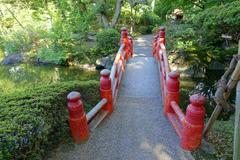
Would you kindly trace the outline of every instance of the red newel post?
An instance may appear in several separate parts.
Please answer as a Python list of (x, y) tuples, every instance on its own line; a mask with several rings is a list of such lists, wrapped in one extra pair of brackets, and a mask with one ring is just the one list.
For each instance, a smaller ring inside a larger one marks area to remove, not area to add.
[(179, 100), (180, 94), (179, 89), (180, 85), (179, 78), (179, 73), (175, 71), (173, 71), (169, 73), (168, 76), (166, 83), (166, 87), (165, 89), (164, 87), (166, 95), (165, 93), (163, 100), (164, 99), (165, 100), (164, 103), (164, 113), (165, 115), (169, 113), (174, 113), (173, 109), (172, 108), (170, 103), (172, 102), (170, 101), (174, 101), (178, 104), (179, 104)]
[(121, 43), (125, 44), (124, 50), (126, 53), (125, 57), (124, 57), (127, 61), (128, 59), (132, 54), (131, 51), (132, 49), (130, 48), (132, 48), (131, 44), (131, 40), (129, 39), (128, 32), (127, 28), (123, 27), (122, 29), (121, 27)]
[(195, 94), (190, 97), (190, 105), (188, 105), (186, 113), (185, 120), (183, 123), (182, 130), (181, 142), (181, 146), (183, 149), (191, 151), (196, 149), (201, 143), (202, 138), (202, 134), (204, 127), (204, 122), (205, 110), (204, 106), (205, 102), (205, 97), (199, 94)]
[(74, 92), (69, 93), (67, 97), (68, 102), (69, 120), (70, 127), (71, 133), (73, 138), (76, 143), (79, 143), (83, 141), (88, 139), (89, 135), (89, 130), (86, 115), (84, 111), (83, 102), (82, 102), (80, 93), (78, 92), (72, 91)]
[(156, 57), (158, 52), (157, 50), (158, 36), (159, 33), (157, 31), (157, 35), (154, 36), (154, 40), (152, 44), (152, 53), (153, 57), (158, 58)]
[(103, 108), (103, 110), (108, 111), (110, 113), (112, 113), (113, 109), (113, 105), (112, 92), (112, 86), (110, 76), (110, 71), (106, 69), (105, 69), (100, 72), (101, 76), (100, 81), (100, 94), (101, 98), (105, 98), (107, 99), (107, 103)]
[(159, 33), (160, 43), (163, 43), (165, 45), (166, 40), (165, 39), (165, 27), (161, 26), (160, 29)]
[(128, 37), (130, 41), (130, 57), (134, 56), (133, 55), (133, 38), (130, 36)]

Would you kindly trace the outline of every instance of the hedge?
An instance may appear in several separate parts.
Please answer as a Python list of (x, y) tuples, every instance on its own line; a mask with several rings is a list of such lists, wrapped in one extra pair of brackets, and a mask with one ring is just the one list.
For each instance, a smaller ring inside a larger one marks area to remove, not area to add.
[(97, 33), (96, 37), (97, 51), (99, 55), (103, 56), (107, 56), (111, 54), (116, 53), (119, 47), (118, 45), (120, 38), (120, 34), (117, 30), (113, 29), (105, 29)]
[(47, 150), (65, 139), (69, 135), (68, 120), (68, 113), (66, 107), (66, 97), (69, 92), (73, 90), (80, 92), (85, 105), (85, 110), (87, 111), (99, 101), (99, 83), (96, 81), (89, 81), (85, 82), (79, 81), (72, 81), (70, 82), (65, 82), (48, 85), (26, 90), (21, 92), (17, 92), (12, 94), (0, 96), (0, 159), (8, 160), (9, 159), (42, 159)]

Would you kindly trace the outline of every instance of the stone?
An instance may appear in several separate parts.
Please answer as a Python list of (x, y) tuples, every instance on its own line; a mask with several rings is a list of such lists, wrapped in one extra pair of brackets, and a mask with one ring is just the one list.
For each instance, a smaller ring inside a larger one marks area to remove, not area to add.
[(214, 61), (207, 67), (211, 70), (224, 70), (225, 68), (224, 64), (223, 64), (218, 61)]
[(113, 64), (114, 60), (113, 56), (108, 56), (106, 57), (101, 58), (97, 60), (96, 61), (96, 69), (99, 70), (103, 69), (107, 69), (111, 70), (111, 68)]
[(11, 65), (19, 63), (22, 63), (24, 60), (23, 55), (19, 53), (20, 54), (12, 54), (7, 56), (2, 62), (3, 65)]
[(36, 58), (38, 57), (34, 58), (33, 62), (38, 65), (50, 65), (55, 64), (49, 61), (45, 61), (40, 58)]
[(204, 152), (208, 154), (213, 155), (217, 154), (217, 152), (213, 145), (213, 144), (210, 143), (203, 139), (202, 142), (201, 147), (200, 145), (200, 149), (204, 151)]
[(88, 32), (87, 39), (89, 41), (95, 42), (97, 38), (96, 37), (96, 33), (94, 33), (90, 32), (89, 34)]

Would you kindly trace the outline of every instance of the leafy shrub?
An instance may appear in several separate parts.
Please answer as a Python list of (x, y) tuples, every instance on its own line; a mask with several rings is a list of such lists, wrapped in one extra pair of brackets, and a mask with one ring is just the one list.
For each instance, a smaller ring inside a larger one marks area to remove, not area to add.
[(140, 24), (142, 24), (146, 26), (152, 25), (153, 26), (158, 24), (162, 24), (160, 23), (162, 22), (160, 17), (152, 12), (151, 11), (147, 11), (143, 13), (140, 19)]
[(66, 64), (66, 62), (67, 58), (68, 58), (66, 53), (60, 48), (62, 47), (58, 48), (52, 46), (49, 48), (44, 47), (39, 49), (37, 57), (40, 58), (41, 61), (47, 62), (55, 64), (62, 64), (62, 65)]
[(33, 37), (29, 34), (25, 32), (21, 31), (17, 32), (15, 32), (5, 37), (4, 36), (4, 41), (3, 45), (6, 53), (6, 55), (15, 54), (21, 52), (25, 52), (31, 49), (33, 42)]
[(139, 26), (138, 30), (141, 34), (145, 34), (149, 33), (149, 28), (146, 26)]
[(68, 113), (66, 107), (66, 96), (70, 91), (75, 90), (80, 92), (85, 105), (85, 111), (87, 111), (96, 104), (99, 99), (99, 83), (96, 81), (88, 81), (86, 82), (76, 81), (70, 82), (58, 83), (50, 85), (43, 86), (23, 91), (25, 92), (17, 92), (12, 94), (0, 96), (0, 159), (8, 160), (9, 159), (42, 159), (44, 154), (52, 145), (57, 144), (69, 135), (68, 122)]
[[(196, 68), (207, 68), (212, 61), (216, 60), (222, 63), (226, 62), (226, 57), (237, 53), (237, 45), (239, 37), (240, 27), (239, 28), (240, 20), (239, 15), (240, 11), (238, 7), (235, 7), (240, 5), (239, 1), (228, 3), (227, 4), (218, 6), (214, 6), (206, 9), (200, 12), (192, 14), (186, 18), (187, 21), (179, 23), (169, 25), (167, 33), (167, 42), (168, 48), (174, 49), (174, 53), (178, 53), (177, 58), (181, 58), (186, 63)], [(225, 34), (231, 35), (234, 38), (231, 42), (230, 50), (224, 45), (225, 41), (220, 35)], [(221, 11), (221, 14), (218, 12)]]
[(73, 60), (78, 62), (82, 64), (86, 64), (86, 63), (90, 64), (94, 64), (95, 63), (97, 58), (101, 57), (97, 51), (97, 48), (95, 42), (92, 42), (80, 41), (79, 45), (76, 45), (74, 49), (74, 52), (71, 53), (70, 58), (70, 59), (72, 58)]
[(141, 16), (139, 21), (137, 25), (139, 26), (137, 30), (139, 30), (137, 31), (143, 34), (147, 34), (152, 33), (152, 31), (155, 27), (160, 25), (162, 21), (161, 22), (161, 18), (152, 12), (147, 10), (141, 15)]
[(97, 34), (97, 50), (99, 51), (102, 56), (106, 56), (110, 54), (114, 54), (117, 50), (118, 49), (118, 45), (120, 38), (120, 34), (117, 30), (113, 29), (107, 29), (103, 30)]

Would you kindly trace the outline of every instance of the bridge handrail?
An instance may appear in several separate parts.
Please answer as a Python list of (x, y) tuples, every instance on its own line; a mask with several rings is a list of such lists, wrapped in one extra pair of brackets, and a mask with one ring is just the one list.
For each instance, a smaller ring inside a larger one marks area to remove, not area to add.
[(121, 45), (118, 51), (114, 61), (113, 65), (111, 69), (110, 77), (112, 85), (112, 94), (113, 100), (114, 98), (113, 104), (115, 104), (116, 99), (118, 91), (118, 87), (121, 79), (122, 77), (123, 69), (125, 64), (125, 60), (124, 57), (126, 56), (126, 52), (124, 50), (125, 44), (121, 44)]
[(117, 97), (119, 88), (124, 70), (125, 65), (127, 60), (132, 56), (133, 52), (133, 42), (132, 37), (130, 37), (126, 28), (122, 28), (121, 31), (120, 47), (115, 57), (111, 71), (106, 69), (105, 69), (100, 72), (101, 76), (100, 81), (100, 94), (101, 100), (86, 114), (84, 110), (83, 103), (80, 96), (80, 93), (74, 91), (70, 93), (67, 98), (68, 102), (69, 118), (70, 128), (74, 141), (78, 143), (88, 139), (89, 135), (89, 129), (93, 130), (109, 115), (113, 112)]
[(181, 147), (186, 150), (194, 150), (200, 145), (202, 137), (202, 133), (204, 125), (204, 119), (205, 111), (204, 107), (205, 99), (202, 95), (196, 94), (191, 96), (190, 99), (191, 104), (188, 105), (186, 114), (185, 116), (179, 105), (180, 92), (180, 88), (179, 73), (175, 71), (171, 71), (168, 59), (167, 50), (166, 52), (165, 28), (161, 26), (159, 30), (156, 34), (152, 43), (152, 54), (157, 59), (160, 76), (162, 95), (162, 100), (164, 105), (163, 109), (165, 114), (171, 123), (180, 139)]
[(107, 104), (107, 99), (104, 98), (96, 104), (95, 107), (94, 107), (86, 114), (87, 122), (90, 123), (90, 122), (96, 115), (103, 107), (103, 106)]

